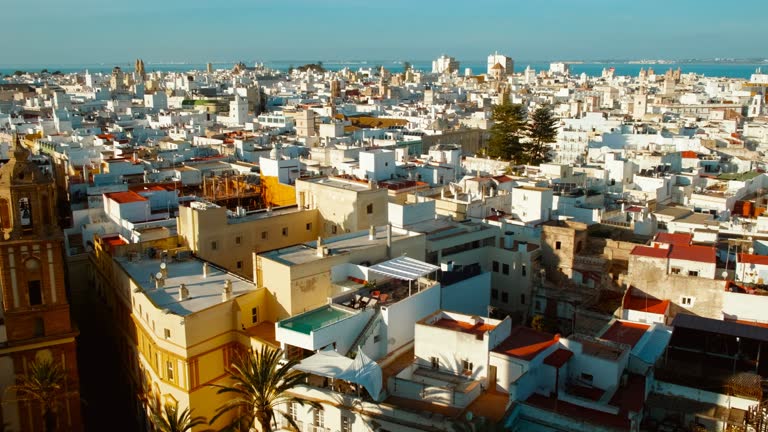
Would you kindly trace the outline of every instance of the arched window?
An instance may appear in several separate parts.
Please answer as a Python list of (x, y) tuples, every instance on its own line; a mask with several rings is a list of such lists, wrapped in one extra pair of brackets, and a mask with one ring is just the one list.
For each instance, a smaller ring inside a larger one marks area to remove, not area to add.
[(19, 215), (19, 219), (22, 229), (28, 229), (32, 227), (32, 209), (30, 201), (28, 197), (23, 197), (19, 199), (18, 205)]

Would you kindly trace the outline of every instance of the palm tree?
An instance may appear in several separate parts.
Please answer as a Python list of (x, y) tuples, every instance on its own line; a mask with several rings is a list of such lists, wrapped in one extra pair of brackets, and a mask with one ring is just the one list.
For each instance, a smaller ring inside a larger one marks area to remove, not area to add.
[(42, 410), (43, 432), (50, 432), (55, 430), (57, 421), (55, 412), (60, 400), (67, 395), (66, 388), (67, 374), (60, 365), (48, 359), (36, 360), (31, 364), (27, 373), (17, 378), (17, 383), (8, 387), (8, 391), (16, 391), (17, 401), (38, 402)]
[[(277, 407), (283, 404), (296, 403), (300, 405), (307, 403), (318, 409), (322, 409), (321, 405), (299, 399), (288, 394), (290, 390), (305, 381), (308, 374), (293, 369), (299, 362), (294, 360), (282, 361), (283, 354), (282, 350), (263, 346), (259, 352), (252, 352), (239, 356), (228, 372), (234, 382), (231, 386), (211, 385), (218, 388), (217, 394), (228, 394), (233, 397), (218, 408), (210, 423), (211, 425), (224, 414), (234, 411), (238, 414), (229, 426), (230, 430), (250, 429), (255, 421), (260, 424), (262, 432), (272, 432)], [(299, 429), (291, 417), (283, 413), (292, 427)]]
[(153, 408), (151, 414), (151, 421), (153, 425), (158, 432), (185, 432), (190, 430), (196, 426), (207, 424), (207, 420), (203, 416), (191, 417), (191, 411), (188, 407), (179, 413), (178, 403), (167, 402), (164, 406), (162, 410)]

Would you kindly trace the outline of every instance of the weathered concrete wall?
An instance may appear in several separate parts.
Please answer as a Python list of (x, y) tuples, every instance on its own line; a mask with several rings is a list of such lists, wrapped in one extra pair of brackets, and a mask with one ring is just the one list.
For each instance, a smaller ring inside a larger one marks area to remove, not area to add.
[[(669, 274), (655, 262), (662, 260), (645, 259), (633, 256), (630, 260), (630, 272), (625, 282), (632, 288), (632, 295), (641, 296), (648, 296), (653, 298), (670, 300), (670, 321), (677, 313), (687, 313), (715, 319), (722, 319), (723, 301), (725, 290), (725, 281)], [(691, 299), (690, 304), (683, 305), (683, 298)]]

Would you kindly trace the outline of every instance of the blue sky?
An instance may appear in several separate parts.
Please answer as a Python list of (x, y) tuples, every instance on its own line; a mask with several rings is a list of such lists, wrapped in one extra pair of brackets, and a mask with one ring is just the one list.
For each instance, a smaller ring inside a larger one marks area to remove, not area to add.
[(768, 14), (768, 0), (749, 0), (727, 3), (704, 0), (627, 1), (623, 0), (537, 0), (462, 0), (126, 0), (5, 0), (0, 7), (0, 65), (71, 64), (131, 61), (139, 56), (149, 62), (175, 61), (290, 60), (340, 60), (373, 59), (428, 60), (445, 53), (463, 60), (477, 60), (496, 50), (521, 60), (631, 59), (638, 58), (768, 57), (768, 32), (763, 21)]

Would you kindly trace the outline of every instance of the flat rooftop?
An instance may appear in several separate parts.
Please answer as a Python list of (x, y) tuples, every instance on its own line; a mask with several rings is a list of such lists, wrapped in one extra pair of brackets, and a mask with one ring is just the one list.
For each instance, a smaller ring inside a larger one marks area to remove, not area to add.
[[(387, 227), (383, 226), (375, 228), (375, 235), (373, 240), (369, 239), (369, 235), (368, 231), (361, 231), (345, 234), (327, 239), (322, 239), (322, 246), (328, 248), (329, 252), (328, 256), (332, 256), (380, 245), (386, 245), (387, 231)], [(320, 259), (317, 255), (317, 242), (315, 241), (262, 253), (262, 257), (289, 265), (300, 265)], [(399, 239), (420, 235), (408, 231), (392, 228), (392, 242), (397, 241)]]
[(497, 326), (484, 322), (472, 323), (450, 319), (451, 318), (441, 318), (430, 325), (437, 327), (463, 333), (471, 334), (476, 336), (485, 334), (487, 332), (492, 330)]
[(526, 327), (519, 326), (512, 329), (509, 336), (496, 347), (493, 350), (494, 352), (529, 361), (558, 341), (559, 337), (548, 333), (542, 332)]
[(650, 327), (650, 325), (616, 320), (602, 335), (601, 338), (610, 341), (629, 345), (634, 348)]
[(356, 180), (350, 180), (332, 177), (322, 177), (318, 178), (299, 179), (299, 180), (311, 183), (320, 184), (345, 190), (360, 191), (372, 190), (367, 182)]
[[(203, 269), (204, 261), (194, 258), (181, 261), (170, 260), (166, 261), (167, 276), (164, 287), (155, 288), (155, 282), (150, 276), (160, 272), (161, 259), (149, 259), (145, 257), (137, 261), (132, 261), (127, 257), (116, 257), (115, 260), (144, 292), (147, 297), (153, 302), (158, 309), (168, 309), (171, 313), (181, 316), (187, 316), (216, 305), (222, 302), (222, 291), (227, 280), (231, 280), (232, 288), (232, 298), (255, 289), (253, 283), (209, 264), (207, 277), (203, 278)], [(183, 283), (189, 291), (189, 298), (179, 302), (179, 289)]]

